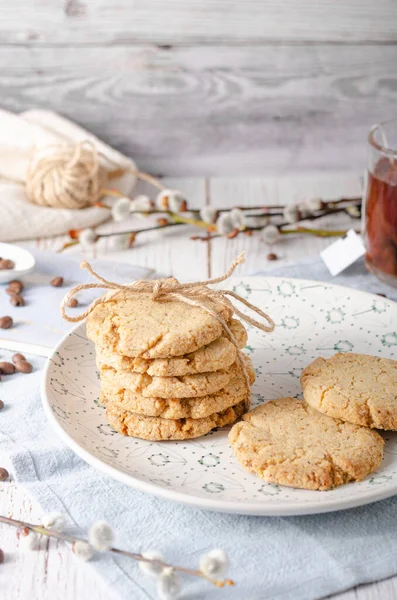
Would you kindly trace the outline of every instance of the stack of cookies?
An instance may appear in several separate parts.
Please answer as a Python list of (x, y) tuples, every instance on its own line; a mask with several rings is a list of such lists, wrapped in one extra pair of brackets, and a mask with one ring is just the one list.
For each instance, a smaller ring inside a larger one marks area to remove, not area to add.
[[(152, 440), (181, 440), (198, 437), (217, 427), (232, 424), (249, 409), (250, 395), (238, 357), (239, 350), (226, 336), (219, 320), (201, 308), (175, 300), (164, 302), (153, 301), (151, 294), (127, 295), (120, 293), (108, 301), (98, 304), (87, 318), (87, 335), (95, 344), (97, 365), (100, 371), (101, 391), (100, 400), (105, 405), (107, 418), (114, 429), (126, 435)], [(209, 300), (203, 300), (205, 305), (227, 323), (241, 349), (245, 346), (247, 338), (246, 330), (240, 321), (232, 318), (232, 310), (226, 306), (216, 306)], [(250, 359), (244, 356), (246, 372), (252, 385), (255, 377)]]

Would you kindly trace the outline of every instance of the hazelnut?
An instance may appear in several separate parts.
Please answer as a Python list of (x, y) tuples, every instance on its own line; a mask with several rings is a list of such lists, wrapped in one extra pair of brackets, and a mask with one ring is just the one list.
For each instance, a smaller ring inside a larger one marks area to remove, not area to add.
[(7, 480), (9, 476), (9, 475), (8, 471), (4, 468), (1, 468), (0, 466), (0, 482), (3, 482)]
[(15, 363), (15, 367), (16, 371), (27, 374), (32, 372), (33, 368), (32, 364), (26, 361), (18, 361)]
[(13, 319), (9, 316), (2, 316), (4, 317), (0, 317), (0, 328), (3, 329), (8, 329), (12, 327), (13, 323)]
[(9, 282), (8, 287), (6, 291), (9, 293), (13, 292), (14, 293), (19, 294), (23, 291), (24, 287), (23, 283), (21, 281), (17, 280), (12, 280), (14, 281)]
[(19, 361), (25, 361), (26, 363), (26, 357), (23, 355), (19, 353), (17, 353), (12, 356), (12, 361), (14, 364)]
[(63, 278), (64, 277), (57, 276), (52, 279), (50, 283), (52, 287), (60, 287), (62, 286), (64, 281)]
[(8, 375), (11, 374), (15, 373), (15, 367), (12, 363), (3, 361), (4, 362), (0, 362), (0, 374)]
[(10, 297), (10, 301), (12, 305), (16, 307), (23, 306), (25, 305), (25, 302), (22, 296), (15, 294)]

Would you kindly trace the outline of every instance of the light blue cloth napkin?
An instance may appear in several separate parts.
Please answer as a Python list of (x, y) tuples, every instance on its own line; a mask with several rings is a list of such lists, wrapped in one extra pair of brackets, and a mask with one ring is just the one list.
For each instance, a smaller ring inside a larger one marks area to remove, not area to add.
[[(314, 516), (279, 518), (250, 517), (207, 512), (162, 500), (133, 490), (102, 475), (86, 464), (62, 443), (47, 421), (41, 406), (39, 387), (44, 360), (32, 357), (35, 370), (31, 375), (3, 378), (1, 396), (7, 407), (0, 413), (0, 464), (5, 465), (7, 455), (12, 474), (42, 506), (44, 511), (58, 510), (69, 515), (70, 525), (86, 529), (94, 519), (107, 519), (117, 532), (117, 546), (134, 551), (157, 548), (171, 561), (188, 566), (195, 566), (201, 553), (215, 547), (223, 548), (228, 552), (231, 562), (230, 576), (238, 583), (234, 588), (219, 590), (200, 580), (186, 579), (185, 600), (203, 599), (212, 600), (312, 600), (342, 591), (358, 584), (388, 577), (397, 573), (397, 537), (393, 533), (397, 527), (397, 498), (346, 511)], [(112, 592), (124, 600), (144, 600), (156, 598), (154, 583), (143, 575), (133, 561), (121, 557), (113, 558), (108, 555), (86, 565), (98, 571), (108, 584)], [(272, 271), (272, 275), (327, 278), (320, 262), (302, 267), (290, 267)], [(390, 294), (391, 290), (383, 287), (357, 266), (357, 271), (343, 276), (350, 285)]]

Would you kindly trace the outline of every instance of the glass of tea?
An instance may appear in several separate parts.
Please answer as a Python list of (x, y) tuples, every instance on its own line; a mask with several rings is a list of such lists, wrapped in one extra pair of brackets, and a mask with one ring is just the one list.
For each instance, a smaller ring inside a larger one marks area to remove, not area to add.
[(366, 250), (366, 265), (369, 271), (376, 275), (379, 279), (392, 286), (397, 288), (397, 119), (374, 126), (369, 133), (368, 142), (369, 143), (367, 181), (363, 201), (363, 228)]

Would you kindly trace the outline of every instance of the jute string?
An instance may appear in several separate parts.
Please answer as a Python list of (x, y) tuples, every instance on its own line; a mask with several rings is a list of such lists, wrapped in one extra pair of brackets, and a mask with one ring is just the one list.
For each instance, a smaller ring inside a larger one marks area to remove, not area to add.
[[(191, 283), (180, 283), (173, 278), (153, 280), (139, 280), (126, 285), (108, 281), (95, 272), (87, 261), (81, 262), (81, 267), (89, 272), (99, 283), (78, 284), (66, 294), (61, 304), (61, 312), (64, 319), (74, 323), (82, 321), (100, 304), (111, 300), (117, 294), (124, 293), (126, 297), (142, 294), (150, 294), (153, 301), (160, 302), (179, 301), (202, 310), (209, 314), (220, 323), (226, 336), (236, 348), (238, 359), (244, 378), (248, 393), (250, 392), (250, 381), (243, 353), (240, 349), (237, 341), (226, 321), (219, 313), (221, 308), (226, 308), (245, 322), (265, 332), (272, 332), (275, 326), (274, 322), (269, 315), (232, 290), (220, 289), (212, 289), (206, 286), (223, 282), (231, 276), (237, 266), (245, 261), (243, 251), (233, 262), (225, 274), (217, 278)], [(108, 291), (100, 297), (94, 300), (83, 313), (76, 316), (69, 316), (66, 312), (66, 308), (71, 299), (79, 292), (89, 289), (103, 289)], [(229, 296), (240, 302), (265, 320), (267, 324), (262, 323), (242, 312), (230, 301)]]
[(76, 145), (47, 147), (39, 150), (32, 157), (26, 176), (26, 193), (29, 201), (37, 205), (57, 208), (80, 209), (93, 204), (99, 200), (101, 190), (107, 179), (106, 169), (100, 163), (99, 154), (90, 142), (83, 142)]
[(81, 209), (95, 204), (107, 193), (106, 186), (113, 178), (129, 173), (152, 184), (161, 189), (165, 188), (156, 179), (147, 174), (134, 169), (132, 167), (122, 168), (107, 157), (97, 151), (94, 145), (89, 140), (73, 145), (50, 146), (36, 151), (32, 156), (27, 172), (25, 186), (27, 198), (32, 203), (40, 206), (69, 209)]

